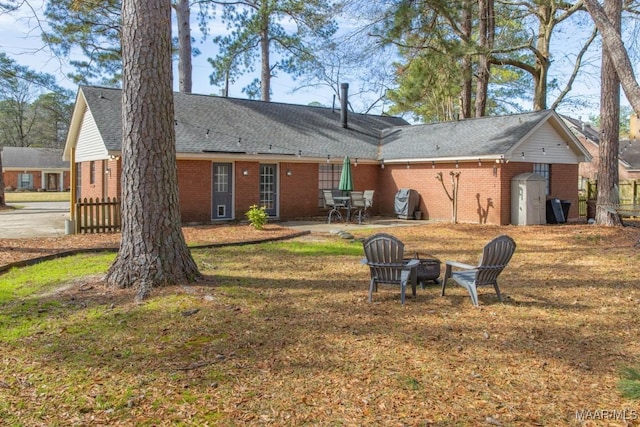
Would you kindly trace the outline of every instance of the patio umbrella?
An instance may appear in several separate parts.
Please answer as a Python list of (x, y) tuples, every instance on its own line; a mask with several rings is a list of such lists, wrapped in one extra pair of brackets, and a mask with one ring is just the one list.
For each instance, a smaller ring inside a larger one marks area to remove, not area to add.
[(353, 191), (353, 180), (351, 170), (350, 159), (347, 155), (344, 159), (338, 189), (342, 191)]

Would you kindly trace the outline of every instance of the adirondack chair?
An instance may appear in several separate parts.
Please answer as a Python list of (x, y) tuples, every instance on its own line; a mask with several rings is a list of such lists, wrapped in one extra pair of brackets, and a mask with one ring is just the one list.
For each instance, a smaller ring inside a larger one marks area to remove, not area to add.
[[(516, 244), (512, 238), (506, 235), (500, 235), (489, 242), (485, 245), (480, 262), (477, 266), (470, 265), (452, 261), (445, 261), (446, 268), (444, 278), (442, 282), (442, 290), (441, 295), (445, 296), (445, 288), (449, 278), (453, 281), (467, 289), (475, 306), (479, 305), (478, 300), (477, 287), (484, 285), (493, 285), (499, 300), (502, 301), (499, 287), (497, 282), (497, 278), (509, 262), (516, 248)], [(454, 268), (460, 269), (463, 271), (453, 271)]]
[(417, 276), (417, 271), (420, 261), (417, 259), (403, 260), (404, 252), (404, 244), (394, 236), (384, 233), (378, 233), (367, 238), (363, 243), (365, 257), (361, 263), (368, 265), (370, 269), (370, 275), (369, 302), (372, 302), (373, 291), (377, 291), (378, 284), (383, 284), (400, 285), (401, 291), (401, 303), (404, 304), (407, 283), (411, 283), (412, 293), (415, 299), (416, 294)]

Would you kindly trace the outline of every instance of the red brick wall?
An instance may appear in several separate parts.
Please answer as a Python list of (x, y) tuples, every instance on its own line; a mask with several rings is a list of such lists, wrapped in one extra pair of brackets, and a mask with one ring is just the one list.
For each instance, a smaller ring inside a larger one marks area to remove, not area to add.
[(352, 166), (352, 173), (354, 184), (354, 191), (375, 190), (373, 201), (373, 205), (370, 210), (371, 214), (378, 214), (378, 204), (380, 176), (379, 177), (380, 165), (363, 165), (361, 164), (357, 166)]
[(102, 197), (117, 198), (121, 198), (121, 182), (120, 178), (121, 174), (121, 165), (122, 163), (120, 159), (117, 160), (113, 159), (106, 162), (106, 167), (109, 172), (108, 174), (104, 174), (104, 179), (107, 179), (107, 192)]
[[(441, 182), (435, 177), (441, 171), (444, 184), (448, 192), (452, 192), (450, 172), (460, 173), (458, 184), (458, 222), (465, 223), (510, 224), (511, 220), (511, 181), (514, 176), (533, 170), (533, 164), (513, 162), (500, 164), (487, 161), (480, 164), (476, 162), (461, 163), (457, 169), (454, 163), (444, 164), (413, 164), (407, 169), (406, 165), (388, 165), (383, 169), (377, 165), (361, 165), (352, 167), (355, 191), (375, 190), (372, 213), (393, 216), (395, 196), (399, 188), (412, 188), (421, 195), (419, 208), (423, 213), (423, 219), (452, 221), (452, 205)], [(281, 219), (318, 216), (324, 214), (324, 209), (318, 206), (318, 164), (280, 163), (279, 168), (279, 215)], [(183, 223), (206, 223), (211, 221), (211, 207), (212, 161), (178, 160), (178, 182), (182, 219)], [(250, 206), (259, 202), (259, 162), (235, 162), (234, 172), (235, 218), (243, 221)], [(551, 197), (571, 201), (569, 220), (577, 218), (578, 190), (577, 174), (579, 165), (568, 165), (554, 164), (551, 168)], [(89, 162), (84, 162), (81, 168), (83, 189), (81, 197), (102, 197), (102, 180), (106, 176), (109, 180), (108, 189), (109, 197), (120, 196), (119, 174), (122, 162), (114, 160), (107, 162), (112, 174), (104, 174), (102, 161), (96, 162), (96, 184), (89, 185)]]
[(18, 187), (18, 180), (19, 174), (22, 172), (12, 171), (5, 171), (3, 172), (4, 182), (5, 188), (10, 187), (17, 189)]
[(192, 160), (178, 160), (177, 165), (179, 198), (181, 210), (181, 219), (183, 223), (205, 223), (211, 221), (211, 208), (212, 162), (205, 160), (200, 161)]
[[(318, 207), (319, 187), (318, 181), (319, 169), (317, 164), (285, 163), (280, 163), (280, 218), (292, 218), (311, 217), (323, 214), (323, 209)], [(286, 175), (289, 170), (290, 175)]]
[[(500, 169), (496, 170), (497, 176), (493, 176), (493, 168), (495, 164), (488, 162), (483, 162), (481, 166), (475, 163), (461, 164), (456, 168), (454, 163), (444, 164), (436, 164), (435, 168), (430, 164), (411, 164), (409, 169), (404, 165), (387, 165), (381, 174), (382, 178), (378, 208), (379, 212), (383, 214), (394, 215), (394, 203), (396, 191), (401, 188), (408, 188), (416, 190), (420, 195), (420, 202), (419, 207), (423, 214), (423, 219), (452, 221), (452, 203), (447, 194), (452, 195), (453, 191), (451, 173), (458, 174), (457, 216), (458, 222), (475, 223), (503, 223), (502, 214), (504, 209), (500, 202), (502, 198), (503, 186), (500, 180)], [(442, 172), (442, 182), (436, 177)]]
[[(245, 213), (249, 210), (250, 206), (259, 204), (260, 163), (256, 162), (235, 162), (235, 174), (234, 178), (235, 182), (234, 194), (235, 198), (235, 218), (241, 220), (246, 220)], [(247, 171), (247, 175), (244, 175), (244, 171)]]
[[(19, 180), (19, 175), (25, 171), (4, 171), (3, 173), (5, 188), (8, 187), (18, 188)], [(31, 173), (33, 176), (33, 189), (37, 190), (42, 188), (46, 188), (46, 182), (44, 187), (42, 181), (43, 175), (40, 171), (27, 171), (27, 173)], [(62, 189), (66, 191), (70, 188), (70, 171), (63, 171), (63, 180)]]
[[(78, 174), (81, 174), (81, 192), (76, 197), (83, 199), (96, 198), (100, 199), (104, 197), (103, 190), (105, 175), (105, 169), (102, 161), (95, 161), (95, 179), (93, 183), (91, 183), (90, 176), (90, 166), (91, 162), (87, 161), (80, 164), (78, 168)], [(115, 177), (115, 174), (111, 173)]]
[(563, 164), (553, 164), (551, 167), (551, 181), (549, 198), (556, 198), (569, 201), (571, 204), (567, 221), (577, 220), (579, 218), (578, 211), (578, 183), (576, 179), (579, 165)]
[[(457, 169), (454, 164), (436, 164), (434, 169), (431, 165), (417, 165), (411, 164), (408, 170), (405, 165), (387, 165), (381, 172), (377, 203), (379, 214), (394, 215), (394, 203), (396, 191), (401, 188), (412, 188), (420, 194), (420, 209), (423, 213), (423, 219), (452, 221), (452, 204), (442, 184), (436, 177), (438, 173), (442, 173), (443, 182), (450, 195), (452, 194), (452, 173), (460, 173), (458, 181), (458, 199), (457, 218), (459, 223), (481, 223), (506, 225), (511, 223), (511, 181), (517, 174), (533, 171), (533, 164), (513, 162), (502, 164), (489, 162), (460, 163)], [(578, 218), (577, 204), (578, 200), (577, 165), (559, 165), (553, 164), (551, 172), (551, 193), (549, 197), (570, 201), (572, 205), (569, 214), (569, 220)]]

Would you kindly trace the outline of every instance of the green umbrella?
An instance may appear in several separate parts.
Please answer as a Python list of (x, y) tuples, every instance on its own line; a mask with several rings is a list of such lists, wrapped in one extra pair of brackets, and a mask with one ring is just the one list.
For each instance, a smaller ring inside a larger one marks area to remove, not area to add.
[(353, 191), (353, 180), (351, 170), (350, 160), (347, 155), (344, 159), (338, 189), (342, 191)]

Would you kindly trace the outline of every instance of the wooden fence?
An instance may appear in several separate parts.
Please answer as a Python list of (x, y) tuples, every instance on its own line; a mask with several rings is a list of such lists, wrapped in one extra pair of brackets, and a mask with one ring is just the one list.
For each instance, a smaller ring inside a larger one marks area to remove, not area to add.
[[(619, 180), (618, 191), (618, 195), (619, 201), (615, 204), (618, 206), (617, 211), (622, 217), (637, 217), (640, 212), (640, 180), (628, 180)], [(586, 183), (586, 196), (580, 196), (580, 205), (584, 203), (586, 216), (589, 217), (594, 217), (595, 213), (597, 194), (597, 181), (590, 180)], [(582, 207), (580, 207), (580, 213), (582, 217)]]
[(75, 208), (75, 233), (98, 233), (119, 232), (121, 229), (121, 218), (120, 201), (116, 198), (97, 199), (88, 198), (77, 200)]
[(582, 218), (587, 217), (588, 209), (587, 210), (588, 202), (587, 197), (584, 195), (579, 195), (578, 202), (578, 209), (579, 217)]

